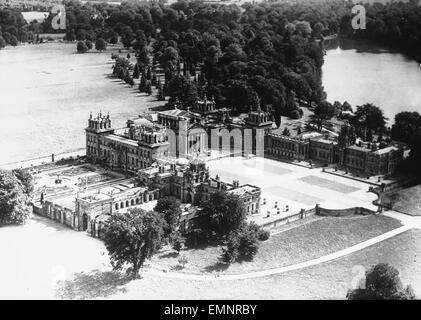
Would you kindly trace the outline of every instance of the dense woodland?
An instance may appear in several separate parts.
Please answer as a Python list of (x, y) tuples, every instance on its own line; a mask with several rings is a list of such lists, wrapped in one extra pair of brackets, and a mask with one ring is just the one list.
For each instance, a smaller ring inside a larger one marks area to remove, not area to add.
[[(77, 1), (65, 1), (67, 23), (66, 40), (72, 41), (79, 40), (93, 42), (100, 38), (111, 44), (121, 41), (125, 47), (136, 49), (139, 56), (153, 55), (154, 59), (148, 63), (160, 63), (165, 69), (167, 90), (171, 79), (183, 65), (182, 76), (174, 77), (179, 86), (191, 86), (188, 96), (178, 95), (178, 99), (187, 104), (197, 95), (213, 95), (220, 106), (228, 106), (239, 112), (258, 105), (257, 96), (261, 98), (260, 105), (273, 110), (276, 119), (281, 113), (298, 119), (300, 113), (294, 102), (297, 98), (305, 102), (318, 104), (325, 99), (321, 82), (321, 67), (323, 63), (323, 52), (319, 41), (322, 36), (337, 34), (384, 43), (411, 51), (416, 56), (421, 56), (421, 7), (416, 2), (367, 5), (367, 29), (354, 31), (351, 27), (351, 1), (337, 0), (302, 0), (262, 3), (257, 5), (245, 4), (240, 8), (234, 5), (205, 4), (199, 1), (180, 1), (170, 6), (158, 2), (124, 2), (119, 6), (103, 3), (90, 3), (83, 5)], [(51, 28), (52, 15), (42, 23), (26, 23), (18, 9), (0, 8), (0, 48), (6, 45), (16, 45), (20, 42), (36, 41), (39, 33), (56, 31)], [(189, 75), (199, 80), (201, 88), (188, 83), (191, 79)]]

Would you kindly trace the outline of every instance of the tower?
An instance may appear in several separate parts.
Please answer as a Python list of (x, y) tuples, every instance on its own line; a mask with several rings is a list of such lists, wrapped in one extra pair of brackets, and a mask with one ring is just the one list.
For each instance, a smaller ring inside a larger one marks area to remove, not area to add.
[[(257, 110), (253, 110), (252, 104), (250, 109), (251, 109), (245, 122), (246, 126), (246, 129), (252, 129), (252, 144), (251, 142), (252, 149), (252, 153), (261, 156), (264, 154), (264, 150), (265, 136), (267, 136), (271, 129), (273, 124), (272, 118), (269, 112), (262, 111), (260, 105), (260, 100), (256, 94), (255, 101), (255, 105)], [(243, 142), (246, 143), (246, 141)]]
[(104, 117), (101, 112), (95, 117), (93, 117), (91, 112), (88, 122), (88, 126), (85, 130), (86, 134), (86, 156), (92, 160), (96, 160), (102, 156), (100, 146), (101, 141), (100, 140), (100, 136), (103, 134), (113, 133), (114, 131), (111, 124), (111, 120), (109, 114)]

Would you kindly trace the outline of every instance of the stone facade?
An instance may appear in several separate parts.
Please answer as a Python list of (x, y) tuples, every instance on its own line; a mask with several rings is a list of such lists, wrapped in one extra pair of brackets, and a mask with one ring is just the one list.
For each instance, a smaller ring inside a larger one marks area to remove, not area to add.
[(112, 129), (109, 114), (105, 117), (100, 114), (95, 118), (90, 117), (86, 131), (86, 153), (88, 158), (93, 162), (100, 163), (109, 167), (112, 169), (135, 173), (140, 169), (149, 167), (153, 162), (155, 158), (168, 156), (169, 145), (165, 131), (165, 128), (157, 125), (146, 117), (141, 117), (127, 122), (127, 127), (119, 130)]
[(378, 149), (378, 143), (367, 143), (349, 144), (345, 145), (339, 142), (345, 140), (340, 137), (325, 136), (318, 133), (313, 132), (291, 137), (274, 133), (270, 133), (266, 136), (265, 155), (271, 158), (293, 160), (313, 160), (329, 164), (338, 164), (348, 169), (365, 173), (369, 175), (382, 175), (393, 174), (397, 166), (404, 159), (404, 147), (400, 144), (392, 144), (382, 149)]
[(128, 187), (123, 190), (118, 190), (122, 187), (107, 187), (108, 191), (93, 192), (44, 201), (40, 210), (38, 210), (38, 214), (45, 216), (62, 223), (77, 231), (85, 231), (95, 237), (100, 237), (101, 228), (111, 214), (127, 210), (127, 209), (159, 198), (159, 194), (146, 188), (136, 187)]
[(244, 201), (247, 212), (250, 214), (258, 213), (260, 209), (260, 202), (261, 190), (259, 187), (247, 184), (241, 186), (237, 180), (230, 183), (221, 181), (219, 177), (212, 178), (209, 174), (209, 170), (204, 162), (196, 159), (187, 163), (174, 163), (162, 164), (146, 169), (139, 171), (139, 182), (141, 185), (148, 186), (158, 193), (160, 197), (167, 196), (173, 196), (179, 199), (184, 203), (190, 203), (193, 205), (199, 205), (210, 198), (210, 194), (219, 191), (224, 191), (236, 194)]
[(228, 109), (216, 109), (214, 100), (205, 100), (197, 102), (192, 110), (175, 108), (171, 110), (161, 111), (154, 114), (142, 115), (135, 119), (128, 120), (126, 128), (116, 129), (112, 127), (110, 117), (99, 114), (95, 117), (90, 116), (86, 130), (86, 148), (87, 156), (90, 161), (100, 163), (116, 170), (120, 170), (129, 173), (134, 173), (138, 170), (148, 168), (156, 159), (175, 158), (193, 158), (201, 154), (208, 154), (209, 150), (216, 150), (229, 153), (235, 152), (242, 155), (254, 153), (263, 156), (265, 137), (269, 132), (273, 124), (269, 113), (259, 109), (250, 112), (246, 118), (230, 118)]

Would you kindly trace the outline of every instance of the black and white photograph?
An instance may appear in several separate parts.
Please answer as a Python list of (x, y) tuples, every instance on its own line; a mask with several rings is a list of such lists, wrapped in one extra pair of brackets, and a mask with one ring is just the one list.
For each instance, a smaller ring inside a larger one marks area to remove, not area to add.
[[(232, 315), (256, 316), (263, 310), (258, 301), (291, 300), (421, 300), (421, 0), (0, 0), (0, 300), (160, 300), (164, 305), (149, 305), (162, 320), (184, 315), (185, 319)], [(194, 306), (194, 302), (207, 301), (204, 306)]]

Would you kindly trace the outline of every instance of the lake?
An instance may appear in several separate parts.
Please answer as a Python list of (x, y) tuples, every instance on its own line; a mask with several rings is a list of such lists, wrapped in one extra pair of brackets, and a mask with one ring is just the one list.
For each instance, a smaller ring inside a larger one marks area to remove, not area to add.
[(50, 155), (54, 153), (70, 152), (85, 146), (85, 138), (84, 129), (87, 125), (89, 113), (109, 112), (115, 127), (123, 127), (128, 118), (136, 117), (150, 106), (161, 104), (153, 96), (148, 97), (118, 80), (108, 77), (112, 67), (111, 53), (119, 49), (111, 46), (106, 52), (100, 53), (95, 51), (83, 54), (76, 54), (76, 43), (44, 43), (46, 44), (8, 47), (0, 51), (0, 164)]
[(402, 54), (376, 46), (349, 40), (339, 40), (329, 44), (323, 68), (323, 85), (326, 92), (328, 101), (333, 102), (337, 100), (341, 102), (347, 101), (354, 107), (366, 103), (372, 103), (382, 108), (389, 119), (389, 126), (393, 123), (395, 114), (403, 110), (421, 112), (421, 68), (418, 63)]

